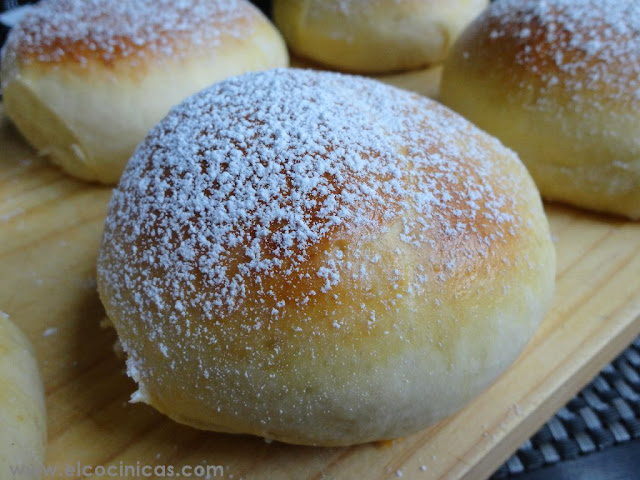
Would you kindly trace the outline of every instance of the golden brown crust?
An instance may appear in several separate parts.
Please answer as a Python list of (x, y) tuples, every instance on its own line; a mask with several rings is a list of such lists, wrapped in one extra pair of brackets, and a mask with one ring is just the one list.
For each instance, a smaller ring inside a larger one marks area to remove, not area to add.
[(150, 128), (181, 100), (216, 81), (249, 71), (288, 66), (288, 57), (284, 41), (270, 21), (246, 0), (189, 0), (178, 2), (166, 0), (128, 0), (115, 2), (110, 0), (44, 0), (12, 31), (2, 52), (1, 78), (7, 113), (19, 130), (32, 145), (69, 173), (84, 180), (113, 184), (117, 182), (136, 145), (142, 140)]
[(505, 0), (494, 4), (462, 34), (445, 65), (441, 87), (441, 99), (448, 105), (517, 151), (529, 169), (544, 197), (596, 210), (620, 214), (635, 218), (640, 217), (640, 141), (637, 133), (640, 126), (640, 46), (640, 3), (627, 1), (559, 0), (540, 2), (529, 0)]
[(21, 62), (59, 63), (84, 65), (90, 62), (97, 62), (109, 69), (126, 58), (135, 64), (143, 63), (150, 58), (183, 56), (192, 54), (192, 49), (208, 49), (219, 46), (221, 37), (234, 37), (238, 38), (251, 36), (257, 21), (262, 21), (262, 15), (255, 6), (244, 0), (233, 0), (229, 2), (193, 0), (179, 5), (169, 1), (133, 1), (115, 2), (104, 0), (80, 1), (76, 0), (48, 1), (44, 0), (13, 30), (8, 42), (8, 47)]
[[(406, 185), (401, 188), (432, 188), (435, 202), (429, 206), (428, 227), (420, 226), (421, 248), (413, 255), (429, 259), (429, 270), (424, 274), (447, 283), (443, 290), (450, 288), (449, 281), (462, 294), (478, 275), (489, 275), (505, 261), (514, 261), (523, 232), (522, 219), (510, 212), (516, 204), (514, 196), (517, 191), (512, 182), (497, 181), (489, 188), (489, 198), (468, 197), (469, 188), (475, 188), (486, 182), (487, 159), (491, 157), (492, 170), (509, 169), (501, 161), (509, 162), (510, 154), (500, 151), (479, 132), (465, 131), (452, 113), (429, 104), (443, 124), (453, 122), (455, 130), (472, 138), (475, 145), (469, 152), (477, 153), (480, 148), (488, 154), (460, 156), (463, 149), (451, 148), (453, 137), (435, 132), (436, 124), (417, 112), (421, 97), (406, 94), (410, 102), (395, 104), (396, 115), (420, 118), (411, 129), (400, 134), (407, 146), (399, 145), (399, 155), (408, 155), (408, 149), (417, 150), (422, 159), (435, 158), (439, 160), (415, 165), (410, 175), (402, 175), (402, 182), (420, 183), (424, 185)], [(261, 310), (267, 329), (290, 327), (279, 315), (268, 316), (280, 301), (297, 307), (293, 319), (308, 318), (319, 302), (327, 302), (323, 297), (309, 296), (307, 292), (320, 292), (327, 279), (316, 274), (325, 262), (327, 253), (338, 250), (345, 254), (354, 245), (365, 244), (379, 232), (397, 228), (402, 217), (405, 222), (415, 213), (406, 192), (379, 191), (376, 203), (365, 195), (354, 199), (349, 190), (362, 181), (361, 172), (346, 170), (337, 177), (326, 174), (324, 188), (328, 193), (314, 192), (313, 204), (304, 211), (305, 228), (318, 233), (312, 244), (301, 247), (293, 244), (284, 257), (277, 231), (288, 227), (286, 219), (269, 223), (270, 235), (258, 237), (258, 213), (249, 210), (250, 225), (234, 225), (232, 235), (240, 239), (228, 251), (223, 263), (225, 280), (214, 288), (223, 290), (236, 276), (243, 276), (243, 290), (262, 293), (248, 297), (233, 308), (246, 312)], [(203, 218), (200, 214), (191, 211), (189, 221), (179, 227), (171, 225), (178, 220), (172, 211), (156, 210), (157, 206), (150, 206), (149, 215), (156, 220), (137, 236), (136, 247), (143, 250), (157, 244), (157, 235), (169, 235), (173, 244), (178, 245), (188, 241)], [(180, 182), (173, 167), (165, 166), (156, 174), (152, 157), (144, 159), (140, 155), (142, 176), (153, 175), (153, 184), (162, 186), (159, 192), (153, 189), (143, 194), (174, 198)], [(255, 248), (261, 252), (262, 260), (277, 267), (258, 272), (256, 277), (241, 273), (249, 248)], [(211, 277), (201, 276), (196, 268), (193, 273), (191, 293), (183, 292), (182, 303), (197, 304), (198, 293), (212, 289)], [(328, 194), (334, 198), (333, 210), (358, 210), (358, 221), (333, 224), (332, 216), (321, 213), (326, 207)], [(350, 281), (358, 269), (349, 267), (339, 274), (344, 292), (371, 288), (370, 282), (360, 278)], [(151, 277), (170, 278), (175, 263), (161, 269), (154, 258), (137, 265), (140, 271), (149, 271)], [(292, 174), (278, 192), (285, 208), (300, 193), (291, 185), (297, 180)], [(367, 174), (367, 184), (380, 186), (393, 181), (392, 171), (382, 172), (374, 169)], [(207, 243), (193, 245), (193, 257), (208, 257), (213, 246), (222, 241), (205, 233)], [(213, 154), (199, 145), (197, 171), (205, 173), (212, 168), (209, 158)], [(214, 204), (214, 193), (222, 189), (221, 181), (216, 179), (203, 189), (204, 197)], [(383, 153), (367, 146), (360, 153), (365, 162), (376, 163)], [(220, 314), (210, 320), (224, 329), (232, 328), (237, 319)], [(263, 104), (246, 105), (241, 115), (247, 118), (262, 115)], [(138, 182), (126, 187), (121, 184), (119, 193), (126, 198), (137, 196)], [(328, 145), (329, 155), (316, 155), (315, 161), (336, 163), (334, 146)], [(268, 167), (286, 170), (285, 156), (271, 160)], [(393, 280), (392, 267), (388, 267), (371, 276)], [(194, 115), (183, 110), (179, 122), (192, 123)], [(161, 145), (152, 140), (145, 146), (150, 155)], [(504, 247), (515, 243), (512, 257)], [(380, 299), (381, 304), (391, 300), (394, 292), (388, 292), (390, 297)], [(317, 334), (318, 323), (306, 324)], [(248, 155), (248, 151), (236, 144), (241, 155)], [(393, 251), (388, 251), (388, 263), (393, 263)], [(495, 176), (508, 178), (506, 174), (494, 171)], [(138, 217), (135, 205), (130, 216)], [(324, 327), (336, 330), (329, 321)], [(141, 174), (129, 174), (138, 179)], [(491, 249), (499, 243), (500, 249)]]
[[(528, 175), (513, 153), (435, 102), (362, 78), (298, 70), (282, 70), (238, 77), (212, 87), (179, 106), (151, 132), (128, 166), (111, 204), (98, 266), (99, 293), (129, 356), (129, 373), (140, 384), (135, 399), (145, 401), (179, 421), (214, 430), (253, 433), (295, 443), (337, 445), (393, 437), (428, 424), (457, 408), (495, 378), (527, 342), (548, 301), (553, 281), (553, 251), (539, 198)], [(507, 338), (509, 346), (497, 348)]]
[[(638, 83), (638, 65), (640, 61), (640, 51), (637, 45), (637, 31), (615, 32), (615, 39), (611, 39), (611, 26), (605, 15), (591, 17), (581, 35), (582, 40), (576, 40), (575, 25), (568, 26), (564, 13), (567, 7), (563, 1), (551, 2), (543, 17), (531, 14), (527, 0), (518, 0), (496, 12), (489, 11), (465, 30), (456, 45), (454, 57), (462, 57), (473, 60), (465, 63), (476, 72), (498, 76), (508, 89), (521, 90), (524, 83), (540, 92), (552, 91), (560, 103), (570, 101), (576, 91), (585, 90), (599, 96), (603, 108), (607, 108), (607, 102), (624, 102), (637, 100), (633, 94)], [(628, 87), (629, 94), (619, 91), (620, 86)], [(590, 39), (594, 44), (585, 44), (583, 39)], [(628, 45), (632, 48), (619, 48), (615, 45)]]

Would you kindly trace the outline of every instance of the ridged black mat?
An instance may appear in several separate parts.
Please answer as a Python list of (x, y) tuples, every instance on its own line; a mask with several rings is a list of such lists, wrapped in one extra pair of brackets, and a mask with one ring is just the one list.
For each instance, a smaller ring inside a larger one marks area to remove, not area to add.
[(640, 337), (638, 337), (619, 357), (601, 371), (592, 382), (555, 414), (539, 431), (523, 444), (491, 478), (491, 480), (518, 478), (522, 473), (538, 469), (564, 461), (574, 459), (640, 438)]

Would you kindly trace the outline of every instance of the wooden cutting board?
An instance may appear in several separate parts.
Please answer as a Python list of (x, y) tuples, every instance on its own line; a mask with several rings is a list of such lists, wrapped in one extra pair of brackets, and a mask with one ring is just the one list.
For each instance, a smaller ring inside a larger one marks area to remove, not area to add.
[[(194, 466), (204, 463), (223, 466), (225, 479), (368, 479), (401, 478), (416, 479), (466, 478), (475, 480), (488, 477), (514, 450), (640, 333), (640, 224), (548, 204), (547, 208), (558, 252), (557, 290), (552, 308), (524, 355), (492, 387), (462, 411), (426, 430), (393, 442), (342, 448), (315, 448), (269, 443), (257, 438), (203, 432), (176, 424), (144, 405), (126, 403), (135, 386), (125, 375), (123, 362), (113, 352), (114, 332), (100, 328), (104, 313), (95, 288), (95, 262), (110, 189), (74, 181), (36, 156), (0, 113), (0, 310), (6, 312), (25, 331), (35, 347), (45, 383), (48, 413), (48, 465), (63, 468), (67, 465), (151, 465)], [(438, 74), (429, 73), (391, 80), (432, 94)]]

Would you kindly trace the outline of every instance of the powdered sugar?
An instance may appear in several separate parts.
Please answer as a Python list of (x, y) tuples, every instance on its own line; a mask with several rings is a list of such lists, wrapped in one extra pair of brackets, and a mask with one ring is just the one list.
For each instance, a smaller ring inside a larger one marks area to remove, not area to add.
[[(492, 4), (486, 13), (495, 28), (490, 32), (490, 38), (497, 42), (508, 41), (506, 37), (514, 37), (520, 41), (516, 62), (528, 66), (530, 73), (542, 79), (544, 88), (561, 88), (568, 92), (597, 91), (599, 100), (595, 106), (604, 109), (608, 99), (627, 101), (635, 99), (628, 93), (640, 88), (640, 3), (636, 0), (501, 0)], [(514, 24), (522, 27), (514, 29)]]
[[(184, 338), (184, 329), (213, 343), (233, 341), (208, 331), (207, 324), (233, 317), (247, 333), (273, 327), (287, 310), (296, 320), (291, 329), (301, 328), (321, 296), (333, 299), (322, 304), (338, 306), (337, 288), (362, 289), (363, 303), (356, 302), (352, 318), (336, 318), (328, 327), (340, 332), (356, 323), (376, 329), (376, 311), (367, 304), (377, 295), (384, 295), (385, 308), (396, 309), (396, 302), (420, 296), (426, 282), (448, 281), (467, 262), (474, 265), (522, 227), (517, 211), (517, 180), (497, 175), (492, 151), (511, 159), (513, 154), (462, 119), (428, 99), (361, 78), (299, 70), (278, 70), (241, 76), (219, 83), (183, 102), (155, 127), (131, 159), (110, 204), (99, 265), (99, 277), (116, 302), (126, 328), (137, 331), (140, 318), (152, 336), (166, 339), (170, 328), (177, 338)], [(162, 345), (162, 354), (180, 363), (180, 343), (176, 339)], [(398, 243), (387, 248), (371, 249), (372, 242), (384, 235), (397, 235)], [(405, 275), (407, 250), (416, 252), (415, 274)], [(372, 282), (393, 286), (391, 294), (376, 292)], [(204, 318), (203, 325), (189, 325), (189, 318)], [(324, 316), (316, 310), (317, 321), (334, 316), (329, 309)], [(134, 356), (135, 348), (124, 346)]]
[(17, 51), (17, 55), (24, 61), (35, 59), (42, 62), (72, 61), (81, 64), (94, 57), (109, 64), (117, 59), (127, 58), (134, 62), (148, 55), (169, 57), (182, 55), (192, 48), (216, 46), (222, 36), (242, 37), (250, 34), (254, 17), (258, 15), (257, 10), (244, 0), (43, 0), (11, 31), (6, 48)]

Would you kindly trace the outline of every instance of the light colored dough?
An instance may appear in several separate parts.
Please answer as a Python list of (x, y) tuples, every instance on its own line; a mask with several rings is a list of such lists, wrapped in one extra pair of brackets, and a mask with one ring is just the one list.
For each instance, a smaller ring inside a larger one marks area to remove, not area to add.
[(10, 478), (12, 468), (24, 468), (17, 478), (29, 480), (40, 479), (39, 468), (43, 465), (46, 445), (46, 415), (42, 382), (31, 345), (21, 331), (11, 322), (6, 314), (0, 312), (0, 466), (1, 478)]
[[(415, 70), (403, 73), (377, 75), (368, 77), (396, 87), (415, 92), (434, 99), (438, 98), (443, 66), (439, 65), (430, 67), (423, 69)], [(291, 57), (291, 66), (295, 68), (302, 68), (318, 70), (326, 70), (326, 67), (311, 62), (300, 58)]]
[(498, 138), (517, 152), (530, 171), (544, 197), (593, 210), (624, 215), (634, 219), (640, 218), (640, 29), (640, 3), (636, 1), (603, 0), (549, 0), (543, 3), (531, 0), (503, 0), (494, 4), (460, 37), (445, 65), (441, 87), (441, 98), (443, 102)]
[(164, 116), (172, 106), (191, 94), (219, 80), (249, 71), (287, 66), (288, 58), (284, 42), (274, 26), (247, 0), (190, 0), (186, 2), (139, 0), (44, 0), (10, 34), (3, 54), (1, 75), (6, 112), (27, 140), (70, 174), (85, 180), (116, 184), (136, 145), (143, 140), (148, 130)]
[(245, 75), (221, 83), (190, 98), (155, 127), (129, 163), (111, 203), (98, 262), (98, 288), (108, 316), (113, 320), (126, 355), (129, 375), (139, 384), (133, 400), (146, 402), (179, 422), (216, 431), (254, 434), (286, 442), (317, 445), (345, 445), (408, 435), (452, 413), (488, 386), (515, 359), (532, 336), (549, 303), (554, 283), (555, 255), (538, 192), (516, 155), (451, 111), (426, 98), (359, 77), (291, 69)]
[(275, 0), (273, 6), (274, 20), (282, 32), (291, 50), (300, 56), (336, 69), (357, 73), (385, 73), (421, 69), (443, 61), (455, 39), (465, 26), (488, 5), (488, 0)]

